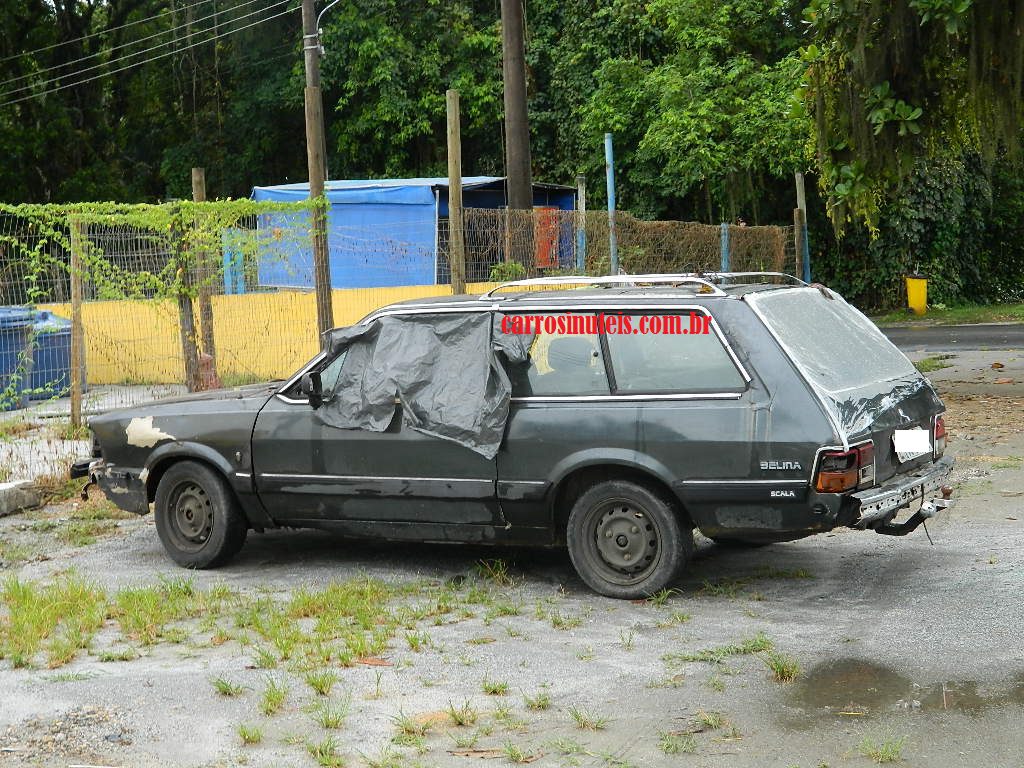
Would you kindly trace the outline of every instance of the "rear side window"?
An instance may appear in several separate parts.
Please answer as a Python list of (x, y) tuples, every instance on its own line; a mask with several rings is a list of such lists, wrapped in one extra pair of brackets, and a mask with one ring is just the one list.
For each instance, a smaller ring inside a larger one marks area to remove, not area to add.
[(525, 364), (510, 366), (513, 385), (512, 395), (516, 397), (533, 396), (542, 397), (604, 395), (610, 394), (599, 337), (596, 332), (586, 332), (595, 328), (592, 314), (589, 327), (586, 322), (588, 315), (583, 313), (559, 313), (545, 315), (543, 324), (530, 346), (529, 360)]
[(715, 332), (690, 332), (691, 327), (701, 327), (701, 323), (689, 324), (689, 317), (683, 316), (683, 323), (676, 333), (606, 334), (617, 394), (634, 394), (712, 393), (742, 391), (745, 387), (745, 381)]

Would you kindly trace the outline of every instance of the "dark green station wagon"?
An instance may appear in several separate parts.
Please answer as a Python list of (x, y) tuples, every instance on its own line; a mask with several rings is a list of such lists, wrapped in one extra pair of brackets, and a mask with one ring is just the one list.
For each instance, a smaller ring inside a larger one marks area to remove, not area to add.
[(694, 529), (722, 544), (755, 544), (796, 539), (843, 526), (906, 535), (950, 503), (943, 406), (931, 385), (867, 318), (832, 291), (773, 273), (539, 278), (508, 283), (485, 295), (408, 301), (377, 310), (355, 326), (325, 334), (325, 350), (285, 383), (212, 391), (103, 414), (89, 422), (95, 436), (94, 458), (77, 464), (120, 508), (145, 514), (153, 503), (159, 536), (172, 559), (188, 568), (222, 565), (242, 547), (248, 532), (285, 526), (322, 528), (355, 538), (566, 547), (582, 580), (602, 594), (626, 599), (649, 595), (676, 581), (692, 556)]

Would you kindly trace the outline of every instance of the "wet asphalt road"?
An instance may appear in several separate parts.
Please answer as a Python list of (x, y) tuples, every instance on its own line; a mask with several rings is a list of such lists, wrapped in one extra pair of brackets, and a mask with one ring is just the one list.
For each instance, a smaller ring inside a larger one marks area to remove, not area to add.
[(905, 351), (950, 352), (969, 350), (996, 349), (1013, 349), (1024, 348), (1024, 324), (975, 324), (969, 325), (935, 326), (919, 326), (909, 325), (882, 327), (883, 333), (901, 349)]

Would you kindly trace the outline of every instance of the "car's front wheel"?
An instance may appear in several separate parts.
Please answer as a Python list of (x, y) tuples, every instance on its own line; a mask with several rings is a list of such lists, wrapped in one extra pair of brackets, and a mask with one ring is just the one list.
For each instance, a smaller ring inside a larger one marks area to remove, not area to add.
[(638, 483), (622, 480), (600, 482), (591, 487), (576, 500), (568, 520), (567, 539), (569, 555), (580, 577), (594, 590), (609, 597), (631, 599), (647, 597), (669, 586), (681, 575), (693, 552), (692, 529), (684, 524), (676, 504), (664, 495)]
[(235, 497), (222, 477), (206, 465), (192, 461), (182, 461), (171, 466), (161, 478), (155, 494), (155, 521), (159, 537), (166, 551), (178, 565), (189, 568), (200, 569), (213, 568), (223, 564), (236, 554), (245, 542), (248, 525)]

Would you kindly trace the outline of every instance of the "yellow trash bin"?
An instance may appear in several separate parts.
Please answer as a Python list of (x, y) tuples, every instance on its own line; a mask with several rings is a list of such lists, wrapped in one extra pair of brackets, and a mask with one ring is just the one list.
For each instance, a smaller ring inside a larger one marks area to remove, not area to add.
[(922, 275), (915, 274), (905, 276), (908, 307), (917, 315), (925, 315), (927, 306), (927, 279)]

